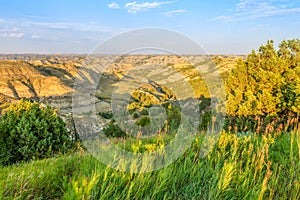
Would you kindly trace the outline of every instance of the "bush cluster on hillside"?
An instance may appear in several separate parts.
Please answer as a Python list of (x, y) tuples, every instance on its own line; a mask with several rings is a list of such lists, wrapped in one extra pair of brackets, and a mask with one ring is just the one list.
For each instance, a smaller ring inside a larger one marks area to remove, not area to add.
[[(169, 105), (164, 105), (165, 110), (167, 115), (166, 116), (164, 127), (160, 130), (160, 132), (169, 134), (174, 133), (177, 131), (179, 126), (181, 122), (181, 113), (180, 109), (175, 106), (171, 105), (173, 104), (167, 104)], [(140, 111), (136, 108), (135, 111), (131, 111), (132, 113), (132, 118), (137, 122), (135, 123), (139, 128), (150, 126), (156, 126), (156, 124), (152, 121), (148, 111), (145, 107)], [(111, 119), (109, 123), (105, 126), (103, 130), (104, 134), (108, 137), (112, 137), (124, 138), (128, 137), (127, 133), (121, 129), (115, 121), (114, 119)]]

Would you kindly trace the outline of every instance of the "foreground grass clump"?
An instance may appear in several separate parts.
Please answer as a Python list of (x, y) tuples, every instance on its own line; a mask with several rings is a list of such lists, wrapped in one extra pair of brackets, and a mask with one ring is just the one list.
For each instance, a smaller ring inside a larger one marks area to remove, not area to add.
[(158, 171), (141, 174), (127, 173), (113, 170), (105, 166), (86, 153), (81, 152), (66, 156), (0, 168), (0, 190), (1, 199), (32, 199), (36, 198), (49, 199), (175, 199), (294, 199), (300, 199), (300, 135), (298, 131), (291, 133), (283, 133), (277, 136), (267, 135), (243, 134), (239, 135), (227, 133), (223, 133), (213, 151), (205, 158), (199, 157), (203, 136), (198, 136), (189, 150), (179, 159), (172, 164)]

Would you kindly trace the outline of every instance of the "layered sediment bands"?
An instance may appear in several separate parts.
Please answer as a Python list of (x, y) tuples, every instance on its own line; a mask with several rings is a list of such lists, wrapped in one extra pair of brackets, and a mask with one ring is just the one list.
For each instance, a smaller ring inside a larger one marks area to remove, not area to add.
[[(87, 86), (96, 91), (90, 91), (91, 97), (95, 99), (96, 106), (102, 102), (110, 103), (111, 94), (119, 81), (125, 78), (130, 79), (130, 71), (138, 67), (142, 68), (147, 65), (160, 66), (158, 70), (145, 71), (149, 77), (156, 77), (156, 82), (168, 83), (176, 81), (179, 86), (181, 81), (191, 84), (197, 97), (208, 95), (206, 86), (202, 79), (205, 75), (214, 78), (215, 69), (211, 65), (207, 63), (207, 56), (187, 56), (183, 57), (170, 55), (137, 55), (115, 56), (108, 55), (102, 56), (92, 56), (88, 57), (76, 55), (0, 55), (0, 111), (11, 102), (23, 98), (35, 100), (50, 104), (54, 107), (64, 109), (69, 112), (72, 105), (72, 95), (77, 92), (80, 93), (85, 92)], [(212, 60), (217, 66), (218, 70), (223, 73), (230, 71), (234, 66), (239, 56), (215, 56)], [(165, 94), (159, 94), (153, 93), (154, 89), (157, 90), (158, 86), (149, 82), (144, 90), (148, 92), (148, 96), (157, 98), (157, 102), (161, 99), (165, 100)], [(75, 83), (83, 86), (73, 88)], [(196, 70), (201, 66), (201, 74)], [(175, 76), (174, 73), (177, 73), (183, 76)], [(173, 70), (167, 70), (168, 67)]]
[(72, 95), (75, 92), (73, 88), (75, 81), (85, 84), (95, 84), (95, 81), (99, 73), (89, 68), (82, 67), (82, 59), (79, 57), (46, 57), (36, 60), (35, 56), (27, 56), (23, 58), (22, 56), (15, 56), (16, 60), (0, 60), (0, 111), (6, 107), (11, 102), (24, 98), (51, 104), (51, 106), (62, 109), (71, 109)]
[(73, 89), (64, 84), (58, 77), (54, 76), (46, 76), (41, 73), (31, 65), (27, 62), (23, 61), (2, 61), (0, 65), (0, 74), (1, 78), (0, 83), (0, 90), (1, 94), (13, 99), (28, 98), (39, 99), (40, 97), (57, 96), (65, 95), (65, 94), (73, 92)]

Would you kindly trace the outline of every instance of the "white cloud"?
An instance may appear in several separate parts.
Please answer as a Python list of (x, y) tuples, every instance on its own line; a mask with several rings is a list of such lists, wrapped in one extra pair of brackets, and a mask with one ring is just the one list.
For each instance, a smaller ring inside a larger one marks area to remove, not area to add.
[(253, 20), (261, 18), (277, 16), (286, 16), (292, 14), (300, 14), (300, 7), (295, 6), (295, 4), (288, 2), (290, 1), (282, 0), (240, 0), (236, 5), (231, 15), (223, 15), (212, 19), (212, 20), (231, 21), (238, 21)]
[(63, 20), (54, 22), (49, 21), (39, 20), (34, 21), (31, 19), (5, 19), (5, 23), (0, 23), (0, 38), (4, 39), (13, 38), (24, 38), (33, 40), (42, 39), (45, 41), (60, 41), (81, 40), (89, 40), (98, 41), (100, 37), (104, 37), (116, 34), (122, 31), (118, 28), (105, 26), (94, 22), (87, 22), (83, 23), (66, 21)]
[(26, 21), (28, 22), (24, 22), (23, 25), (29, 27), (36, 28), (40, 30), (43, 29), (47, 29), (55, 31), (65, 31), (70, 30), (74, 31), (93, 32), (109, 32), (109, 28), (105, 26), (97, 25), (99, 24), (87, 23), (79, 23), (73, 22), (75, 23), (69, 22), (42, 22)]
[(7, 25), (6, 26), (0, 27), (0, 37), (5, 38), (22, 38), (25, 34), (21, 32), (19, 28), (14, 26), (11, 27)]
[(153, 2), (149, 2), (137, 3), (135, 0), (134, 2), (130, 2), (125, 4), (125, 7), (129, 13), (145, 12), (146, 11), (150, 9), (153, 9), (165, 4), (169, 4), (170, 2), (167, 1), (163, 2), (159, 2), (155, 1)]
[(0, 23), (6, 22), (5, 21), (5, 20), (1, 18), (0, 19)]
[(108, 8), (113, 9), (120, 9), (121, 8), (118, 3), (114, 2), (112, 2), (106, 6), (108, 6)]
[(19, 28), (17, 27), (13, 27), (5, 26), (1, 28), (0, 29), (0, 33), (9, 32), (15, 32), (19, 31)]
[(2, 33), (1, 32), (0, 37), (7, 38), (20, 38), (24, 37), (25, 34), (23, 33)]
[(216, 17), (210, 20), (212, 20), (212, 21), (216, 20), (217, 22), (219, 20), (224, 21), (228, 21), (232, 20), (232, 17), (223, 15), (221, 16)]
[(34, 39), (40, 39), (42, 37), (39, 35), (31, 35), (31, 38)]
[[(260, 11), (264, 11), (276, 9), (275, 5), (273, 5), (275, 1), (273, 0), (263, 0), (265, 1), (259, 0), (240, 0), (240, 1), (236, 6), (236, 11), (244, 13), (242, 12)], [(279, 2), (281, 1), (276, 0)]]
[(175, 10), (171, 11), (162, 13), (163, 15), (168, 16), (172, 16), (180, 14), (185, 13), (188, 11), (186, 10)]

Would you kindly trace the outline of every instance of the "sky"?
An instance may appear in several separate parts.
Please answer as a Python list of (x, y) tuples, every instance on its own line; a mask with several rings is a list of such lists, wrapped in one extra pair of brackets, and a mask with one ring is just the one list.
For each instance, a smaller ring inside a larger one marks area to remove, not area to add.
[(300, 0), (291, 1), (285, 0), (216, 0), (212, 1), (206, 0), (92, 0), (14, 0), (8, 1), (2, 0), (0, 8), (0, 53), (13, 54), (31, 53), (48, 54), (84, 54), (88, 53), (99, 44), (122, 33), (132, 30), (151, 27), (175, 31), (188, 37), (197, 43), (209, 54), (247, 54), (269, 40), (274, 40), (276, 45), (285, 39), (300, 38)]

